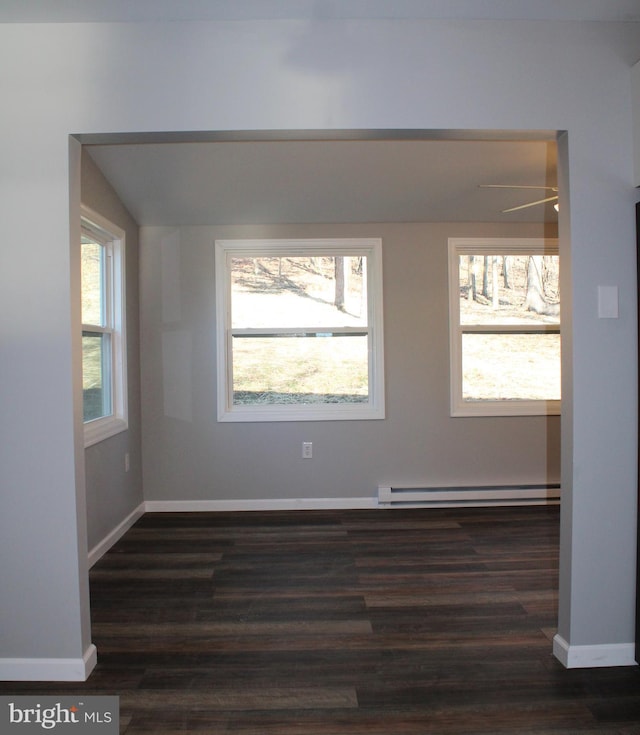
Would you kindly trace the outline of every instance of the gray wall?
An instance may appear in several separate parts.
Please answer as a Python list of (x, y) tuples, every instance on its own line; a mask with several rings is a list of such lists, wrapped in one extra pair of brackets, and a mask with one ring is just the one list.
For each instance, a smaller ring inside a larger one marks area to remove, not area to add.
[[(0, 678), (26, 668), (31, 677), (56, 675), (69, 659), (82, 663), (90, 652), (84, 466), (82, 439), (79, 287), (78, 268), (79, 156), (73, 137), (112, 132), (235, 130), (567, 130), (563, 159), (560, 240), (563, 274), (564, 321), (571, 333), (563, 351), (562, 482), (563, 488), (559, 633), (571, 647), (629, 647), (634, 640), (637, 458), (637, 345), (633, 149), (631, 69), (640, 56), (640, 35), (637, 23), (610, 23), (447, 20), (320, 20), (310, 16), (299, 20), (148, 23), (0, 24), (0, 86), (3, 91), (0, 144), (0, 370), (2, 509), (0, 516)], [(604, 321), (597, 316), (597, 285), (619, 286), (620, 319)], [(146, 415), (152, 432), (158, 417)]]
[[(498, 224), (371, 224), (262, 227), (142, 227), (141, 232), (141, 297), (145, 500), (264, 500), (302, 498), (373, 499), (379, 484), (432, 484), (437, 485), (558, 482), (560, 478), (560, 417), (450, 418), (449, 409), (448, 236), (544, 236), (541, 227)], [(386, 420), (331, 422), (216, 423), (214, 242), (216, 238), (253, 237), (342, 237), (381, 237), (383, 241), (386, 404)], [(301, 441), (313, 441), (313, 460), (301, 460)]]
[[(140, 387), (138, 236), (138, 226), (88, 154), (83, 151), (81, 174), (81, 202), (94, 210), (125, 231), (126, 262), (125, 266), (126, 288), (127, 383), (128, 393), (128, 430), (107, 439), (87, 448), (85, 454), (87, 521), (88, 546), (90, 550), (99, 543), (143, 502), (142, 483)], [(125, 471), (125, 454), (129, 454), (129, 472)]]

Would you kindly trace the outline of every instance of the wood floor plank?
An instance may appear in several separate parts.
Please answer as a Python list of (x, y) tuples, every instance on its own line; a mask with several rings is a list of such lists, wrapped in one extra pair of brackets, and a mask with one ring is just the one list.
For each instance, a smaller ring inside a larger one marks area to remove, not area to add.
[(207, 690), (169, 690), (155, 691), (125, 690), (120, 693), (120, 704), (123, 709), (135, 708), (138, 712), (150, 711), (155, 712), (192, 713), (216, 711), (246, 711), (348, 709), (357, 708), (358, 704), (355, 690), (351, 688), (321, 687), (261, 687), (257, 689), (225, 686)]

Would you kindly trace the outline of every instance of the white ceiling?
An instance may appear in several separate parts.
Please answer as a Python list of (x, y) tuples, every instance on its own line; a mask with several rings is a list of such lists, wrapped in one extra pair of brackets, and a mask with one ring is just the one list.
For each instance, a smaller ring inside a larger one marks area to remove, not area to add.
[(551, 195), (544, 190), (484, 189), (481, 184), (552, 186), (556, 184), (556, 143), (540, 141), (374, 139), (370, 140), (259, 140), (88, 145), (87, 149), (138, 223), (144, 225), (219, 224), (244, 224), (447, 221), (452, 222), (557, 222), (557, 215), (550, 203), (504, 214), (500, 210)]
[(566, 20), (607, 21), (640, 21), (640, 0), (293, 0), (0, 0), (0, 22), (115, 22), (138, 21), (292, 19), (361, 18), (383, 19), (390, 18), (432, 19), (439, 18)]

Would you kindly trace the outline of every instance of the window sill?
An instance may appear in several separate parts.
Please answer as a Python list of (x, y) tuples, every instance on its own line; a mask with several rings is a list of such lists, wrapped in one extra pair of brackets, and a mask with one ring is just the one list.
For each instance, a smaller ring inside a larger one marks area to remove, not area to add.
[(91, 446), (128, 429), (128, 422), (122, 418), (112, 417), (101, 418), (84, 423), (84, 441), (85, 448)]
[(472, 401), (456, 403), (452, 408), (451, 417), (495, 417), (502, 416), (506, 417), (513, 416), (552, 416), (561, 414), (561, 404), (560, 400), (538, 401)]
[(261, 409), (250, 407), (235, 407), (231, 410), (224, 410), (219, 413), (218, 422), (245, 422), (318, 421), (369, 420), (386, 418), (384, 408), (379, 408), (360, 406), (355, 407), (343, 406), (337, 407), (333, 406), (329, 407), (289, 406), (269, 406)]

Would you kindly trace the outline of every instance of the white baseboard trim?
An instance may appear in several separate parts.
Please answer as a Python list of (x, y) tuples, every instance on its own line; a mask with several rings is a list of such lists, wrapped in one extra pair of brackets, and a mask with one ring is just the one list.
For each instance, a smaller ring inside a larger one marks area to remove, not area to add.
[(255, 500), (147, 500), (144, 504), (146, 512), (192, 512), (205, 511), (216, 512), (259, 511), (316, 510), (332, 510), (373, 509), (378, 507), (376, 498), (308, 498), (286, 499)]
[(564, 638), (557, 634), (553, 638), (553, 652), (556, 658), (567, 668), (585, 668), (631, 666), (637, 665), (635, 658), (635, 643), (615, 644), (583, 645), (569, 645)]
[(94, 644), (90, 644), (82, 658), (52, 658), (48, 659), (38, 658), (8, 658), (0, 659), (0, 680), (5, 681), (86, 681), (97, 662), (97, 651)]
[(89, 551), (88, 558), (89, 569), (118, 541), (145, 512), (145, 503), (143, 502), (136, 508), (115, 528), (101, 541)]

